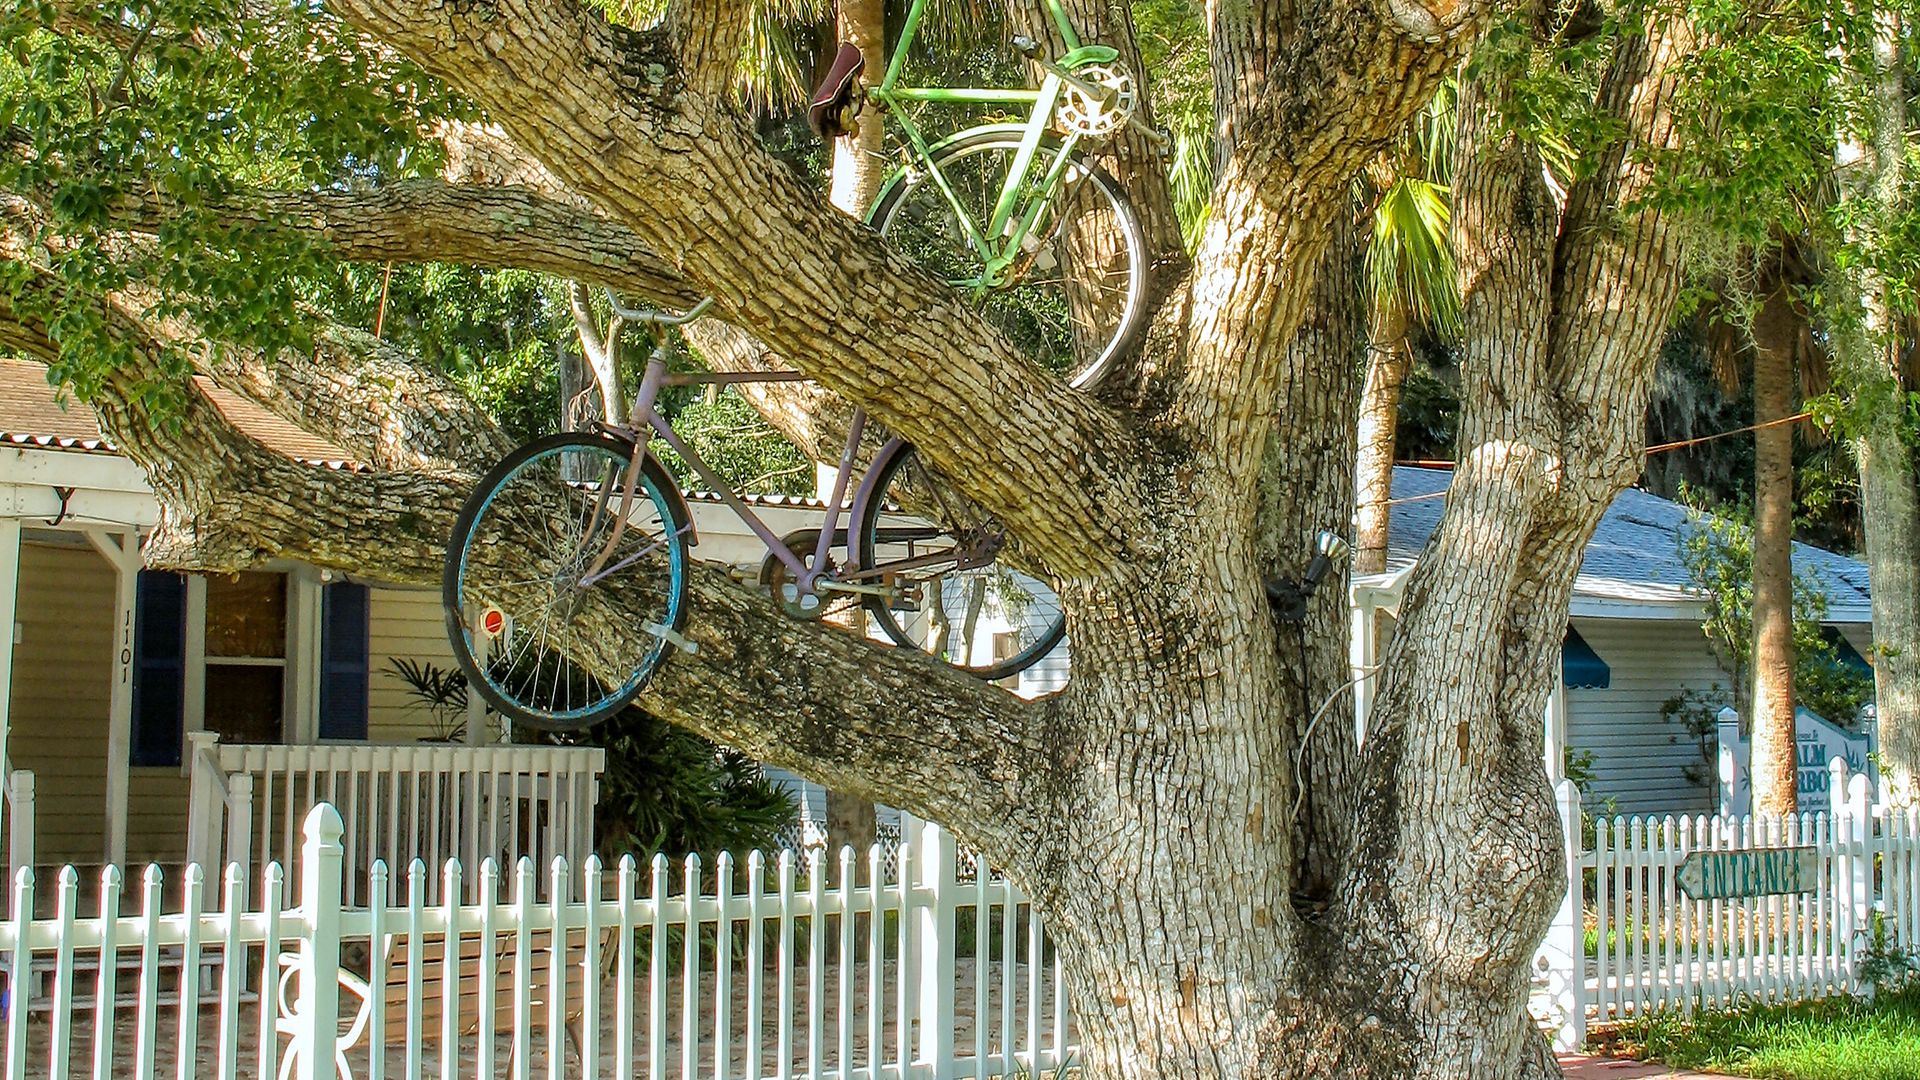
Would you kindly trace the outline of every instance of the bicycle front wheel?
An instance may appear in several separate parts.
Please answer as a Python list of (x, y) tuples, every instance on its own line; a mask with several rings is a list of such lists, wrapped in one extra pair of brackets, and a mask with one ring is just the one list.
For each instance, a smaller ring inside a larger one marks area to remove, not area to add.
[[(897, 646), (920, 650), (989, 682), (1014, 678), (1048, 656), (1065, 638), (1064, 616), (1058, 597), (1045, 582), (1011, 567), (1004, 557), (1004, 534), (999, 523), (931, 474), (911, 446), (904, 446), (874, 467), (879, 470), (873, 497), (857, 525), (860, 569), (896, 588), (894, 597), (867, 596), (865, 603), (872, 618)], [(1045, 680), (1027, 689), (1052, 690), (1065, 678)]]
[[(1062, 179), (1009, 263), (991, 274), (986, 263), (1000, 252), (983, 252), (935, 176), (941, 176), (978, 230), (987, 229), (1022, 140), (1018, 128), (988, 128), (962, 135), (934, 150), (931, 169), (911, 169), (882, 191), (867, 219), (897, 247), (955, 286), (980, 293), (988, 317), (1019, 347), (1081, 389), (1093, 385), (1132, 341), (1143, 323), (1147, 258), (1144, 234), (1120, 184), (1076, 150), (1068, 159)], [(1063, 149), (1049, 138), (1032, 165), (1017, 207), (1023, 212), (1039, 197), (1039, 186)], [(1006, 237), (984, 237), (990, 248), (1008, 247)], [(1023, 214), (1017, 212), (1007, 235)]]
[(443, 606), (452, 650), (469, 683), (489, 704), (518, 723), (550, 730), (576, 730), (607, 718), (631, 701), (660, 664), (669, 645), (662, 630), (678, 631), (684, 626), (687, 562), (686, 513), (662, 467), (643, 454), (636, 473), (631, 443), (600, 436), (575, 433), (544, 437), (513, 452), (486, 475), (457, 518), (443, 576)]

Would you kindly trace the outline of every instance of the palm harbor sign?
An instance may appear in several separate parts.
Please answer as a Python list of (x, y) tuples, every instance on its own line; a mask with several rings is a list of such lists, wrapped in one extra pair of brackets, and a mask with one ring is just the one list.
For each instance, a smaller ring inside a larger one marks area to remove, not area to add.
[[(1796, 741), (1798, 804), (1803, 811), (1825, 809), (1831, 800), (1829, 764), (1837, 758), (1846, 763), (1849, 775), (1867, 775), (1869, 786), (1877, 789), (1877, 726), (1871, 704), (1863, 710), (1856, 731), (1837, 725), (1803, 707), (1796, 710)], [(1719, 772), (1719, 813), (1738, 817), (1749, 812), (1751, 792), (1750, 742), (1741, 729), (1740, 716), (1730, 707), (1718, 713)]]

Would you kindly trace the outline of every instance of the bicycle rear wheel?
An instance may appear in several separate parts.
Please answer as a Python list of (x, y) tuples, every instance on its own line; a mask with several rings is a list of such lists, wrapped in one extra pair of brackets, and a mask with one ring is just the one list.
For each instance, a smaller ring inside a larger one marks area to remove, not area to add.
[[(1144, 234), (1121, 185), (1075, 150), (1058, 189), (1023, 244), (1020, 259), (983, 294), (987, 316), (1017, 345), (1080, 388), (1093, 385), (1132, 341), (1143, 323), (1147, 258)], [(980, 287), (987, 255), (978, 250), (931, 170), (908, 170), (884, 189), (867, 220), (899, 248), (958, 288)], [(998, 127), (967, 132), (933, 150), (933, 164), (977, 225), (985, 229), (1022, 140), (1020, 128)], [(1030, 171), (1030, 184), (1037, 188), (1062, 147), (1048, 138)], [(1022, 195), (1025, 207), (1038, 191)]]
[(872, 618), (897, 646), (918, 649), (989, 682), (1013, 678), (1047, 657), (1065, 638), (1065, 622), (1060, 600), (1046, 583), (1015, 569), (1004, 560), (1003, 535), (998, 522), (932, 476), (911, 446), (905, 446), (873, 466), (879, 471), (873, 496), (857, 525), (860, 569), (885, 571), (881, 580), (901, 587), (905, 595), (897, 600), (869, 595), (864, 601)]
[(633, 700), (664, 658), (669, 643), (660, 631), (682, 629), (686, 615), (687, 515), (663, 469), (647, 456), (634, 474), (631, 444), (610, 437), (574, 433), (547, 437), (519, 448), (488, 472), (463, 509), (451, 537), (443, 579), (443, 602), (449, 641), (470, 686), (498, 711), (523, 724), (553, 730), (579, 729), (605, 719)]

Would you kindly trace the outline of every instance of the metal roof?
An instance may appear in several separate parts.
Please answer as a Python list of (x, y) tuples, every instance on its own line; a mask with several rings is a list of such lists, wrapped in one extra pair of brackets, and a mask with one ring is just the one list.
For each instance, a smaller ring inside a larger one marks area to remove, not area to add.
[[(1622, 491), (1605, 513), (1586, 549), (1574, 596), (1630, 604), (1697, 604), (1679, 553), (1679, 543), (1690, 527), (1691, 513), (1685, 506), (1638, 489)], [(1413, 499), (1391, 507), (1388, 556), (1390, 569), (1400, 570), (1414, 563), (1438, 524), (1446, 499), (1437, 496), (1451, 485), (1452, 472), (1440, 469), (1395, 466), (1392, 490), (1394, 499)], [(1867, 569), (1863, 562), (1803, 543), (1794, 543), (1793, 558), (1796, 573), (1808, 575), (1825, 591), (1829, 617), (1846, 621), (1866, 617), (1870, 596)]]

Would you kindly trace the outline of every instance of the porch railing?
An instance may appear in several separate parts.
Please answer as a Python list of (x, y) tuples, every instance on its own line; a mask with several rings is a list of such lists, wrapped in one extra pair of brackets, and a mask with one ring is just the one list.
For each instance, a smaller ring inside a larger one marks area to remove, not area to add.
[[(313, 807), (325, 801), (340, 810), (347, 867), (363, 868), (381, 860), (400, 876), (415, 858), (431, 869), (431, 903), (442, 903), (440, 870), (450, 858), (472, 867), (489, 857), (509, 867), (525, 857), (544, 867), (558, 855), (579, 866), (593, 848), (593, 820), (606, 753), (598, 748), (416, 744), (241, 745), (220, 743), (216, 734), (190, 734), (189, 863), (205, 866), (239, 865), (243, 882), (263, 863), (291, 864), (299, 852), (301, 822)], [(372, 883), (363, 871), (347, 878), (345, 902), (357, 906), (370, 903)]]
[(36, 826), (35, 799), (35, 774), (28, 770), (13, 770), (9, 768), (0, 774), (4, 779), (8, 846), (5, 867), (9, 889), (21, 868), (34, 866)]

